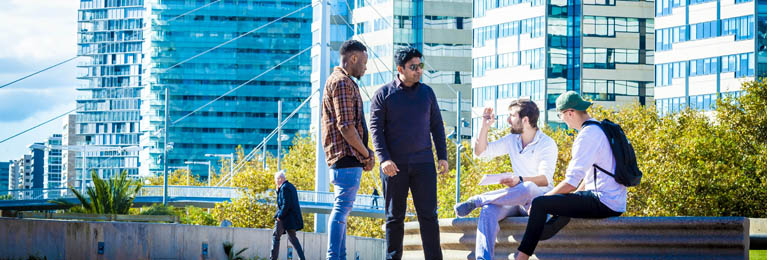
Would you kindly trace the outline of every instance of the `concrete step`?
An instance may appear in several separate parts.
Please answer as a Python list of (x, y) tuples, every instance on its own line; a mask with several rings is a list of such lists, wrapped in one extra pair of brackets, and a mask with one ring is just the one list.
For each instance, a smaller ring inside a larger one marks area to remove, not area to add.
[[(542, 259), (584, 259), (607, 258), (650, 259), (699, 259), (714, 258), (747, 259), (749, 246), (749, 219), (741, 217), (619, 217), (595, 220), (574, 219), (553, 238), (539, 243), (536, 249), (536, 257)], [(476, 218), (440, 219), (440, 239), (445, 259), (474, 259), (475, 235), (477, 222)], [(527, 223), (527, 217), (513, 217), (501, 221), (496, 246), (496, 259), (512, 259), (521, 240)], [(409, 259), (423, 258), (421, 243), (417, 222), (405, 223), (404, 255)]]

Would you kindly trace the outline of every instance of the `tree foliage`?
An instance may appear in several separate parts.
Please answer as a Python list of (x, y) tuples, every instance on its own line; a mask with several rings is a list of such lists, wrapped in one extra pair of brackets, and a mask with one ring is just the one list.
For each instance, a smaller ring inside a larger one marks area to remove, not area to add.
[[(716, 111), (704, 112), (688, 110), (660, 117), (654, 107), (633, 105), (614, 110), (594, 105), (589, 112), (597, 120), (608, 119), (621, 125), (635, 149), (640, 168), (644, 174), (641, 185), (629, 188), (627, 216), (732, 216), (767, 217), (767, 155), (767, 85), (760, 80), (743, 84), (743, 96), (729, 97), (717, 101)], [(273, 205), (261, 203), (274, 200), (273, 174), (276, 164), (275, 158), (269, 158), (267, 164), (271, 170), (262, 170), (260, 162), (250, 162), (235, 176), (232, 186), (246, 188), (240, 191), (247, 195), (230, 203), (218, 204), (212, 215), (218, 220), (229, 219), (238, 227), (272, 228), (275, 209)], [(461, 200), (480, 193), (505, 187), (501, 185), (478, 186), (481, 175), (512, 171), (509, 157), (503, 156), (488, 160), (474, 158), (471, 143), (463, 141), (460, 183)], [(296, 137), (282, 162), (289, 180), (300, 190), (314, 190), (314, 176), (315, 144), (309, 137)], [(449, 173), (438, 176), (438, 213), (440, 218), (455, 218), (454, 210), (456, 186), (456, 173), (455, 169), (456, 145), (448, 140)], [(574, 130), (545, 128), (544, 132), (555, 140), (559, 149), (556, 173), (554, 179), (555, 184), (562, 182), (571, 154), (572, 144), (577, 134)], [(383, 219), (349, 217), (348, 224), (350, 235), (383, 238)], [(381, 194), (378, 164), (372, 172), (363, 173), (359, 194), (371, 194), (375, 187)], [(489, 137), (491, 141), (508, 134), (508, 129), (492, 129)], [(313, 216), (305, 213), (306, 231), (313, 231)], [(408, 213), (415, 213), (411, 195), (408, 204)], [(477, 217), (480, 211), (474, 211), (471, 216)], [(239, 150), (239, 158), (243, 158), (243, 151)], [(408, 217), (407, 221), (414, 221), (415, 217)]]
[[(226, 219), (230, 220), (235, 227), (272, 228), (274, 224), (272, 217), (276, 211), (276, 207), (273, 203), (276, 197), (274, 179), (273, 175), (276, 170), (277, 162), (274, 157), (267, 157), (267, 169), (262, 169), (262, 162), (254, 160), (246, 163), (244, 167), (234, 177), (230, 185), (236, 187), (241, 187), (240, 191), (244, 196), (231, 202), (218, 203), (212, 213), (214, 217), (219, 221)], [(311, 138), (307, 137), (296, 136), (289, 151), (286, 152), (281, 165), (285, 169), (287, 179), (296, 186), (297, 190), (314, 190), (315, 144)], [(383, 223), (382, 219), (367, 218), (350, 216), (348, 220), (348, 235), (383, 238), (383, 233), (381, 227)], [(364, 172), (362, 179), (359, 194), (372, 194), (374, 187), (380, 187), (380, 180), (370, 172)], [(314, 232), (314, 215), (305, 213), (303, 215), (305, 225), (303, 232)], [(238, 149), (239, 162), (244, 156), (243, 149)], [(383, 203), (382, 198), (378, 203)], [(332, 191), (332, 185), (328, 188)]]
[[(113, 179), (101, 179), (95, 171), (91, 171), (91, 178), (93, 182), (93, 186), (89, 186), (86, 191), (87, 197), (71, 186), (70, 189), (74, 194), (80, 203), (81, 210), (76, 210), (84, 213), (101, 214), (127, 214), (129, 211), (137, 194), (141, 187), (141, 183), (133, 180), (127, 177), (127, 173), (124, 171)], [(55, 200), (54, 203), (70, 206), (74, 206), (64, 200)]]
[[(191, 186), (207, 186), (207, 182), (203, 182), (196, 176), (192, 175), (185, 169), (177, 169), (168, 172), (168, 185)], [(164, 184), (164, 176), (160, 175), (146, 177), (144, 183), (148, 185), (156, 186), (160, 186)]]

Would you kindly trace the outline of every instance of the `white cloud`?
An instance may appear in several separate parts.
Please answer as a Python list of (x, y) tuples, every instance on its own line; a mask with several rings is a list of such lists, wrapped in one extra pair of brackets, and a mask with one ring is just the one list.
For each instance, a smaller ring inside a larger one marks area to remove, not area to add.
[[(76, 56), (76, 46), (77, 10), (79, 6), (79, 0), (1, 0), (0, 5), (0, 57), (0, 84), (6, 83), (72, 57)], [(75, 107), (75, 97), (79, 94), (74, 88), (82, 82), (76, 79), (76, 60), (34, 76), (0, 90), (0, 140), (52, 118)], [(19, 158), (22, 154), (27, 153), (29, 144), (42, 141), (54, 133), (60, 133), (62, 121), (56, 120), (7, 142), (0, 144), (0, 162)]]
[(76, 45), (77, 9), (80, 1), (74, 0), (12, 0), (0, 2), (0, 32), (0, 42), (3, 46), (0, 50), (0, 57), (18, 57), (26, 59), (40, 60), (55, 59), (62, 60), (76, 55)]

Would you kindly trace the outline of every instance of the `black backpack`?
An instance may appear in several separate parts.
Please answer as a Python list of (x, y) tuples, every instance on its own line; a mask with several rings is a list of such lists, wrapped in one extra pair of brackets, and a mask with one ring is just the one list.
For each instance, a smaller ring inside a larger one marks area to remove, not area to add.
[[(616, 168), (614, 174), (594, 164), (594, 167), (607, 174), (613, 177), (616, 181), (618, 183), (628, 187), (640, 185), (642, 174), (638, 167), (635, 152), (632, 146), (619, 124), (616, 124), (606, 119), (600, 122), (590, 121), (585, 121), (582, 126), (583, 127), (590, 125), (598, 125), (604, 132), (609, 142), (614, 157), (616, 162)], [(595, 171), (595, 184), (596, 182), (596, 169)]]

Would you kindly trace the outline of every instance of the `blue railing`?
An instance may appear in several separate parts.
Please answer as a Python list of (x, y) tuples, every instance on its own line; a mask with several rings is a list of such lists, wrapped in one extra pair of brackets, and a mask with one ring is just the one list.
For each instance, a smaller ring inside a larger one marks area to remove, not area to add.
[[(210, 206), (218, 202), (230, 201), (242, 197), (243, 193), (240, 188), (230, 187), (184, 186), (168, 186), (168, 199), (171, 204), (197, 204)], [(65, 199), (71, 202), (76, 202), (76, 197), (71, 190), (64, 188), (54, 189), (35, 189), (13, 190), (8, 191), (12, 198), (8, 200), (0, 200), (0, 208), (5, 209), (23, 208), (28, 209), (37, 207), (44, 208), (51, 205), (50, 200)], [(331, 192), (298, 191), (298, 196), (301, 207), (312, 212), (328, 212), (332, 209), (335, 195)], [(369, 216), (382, 217), (384, 201), (382, 197), (369, 195), (358, 194), (353, 205), (353, 212), (362, 213)], [(138, 206), (162, 202), (163, 186), (142, 186), (137, 195), (134, 206)], [(272, 203), (275, 196), (273, 189), (263, 193), (263, 197), (255, 199), (264, 203)]]

